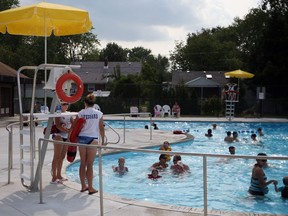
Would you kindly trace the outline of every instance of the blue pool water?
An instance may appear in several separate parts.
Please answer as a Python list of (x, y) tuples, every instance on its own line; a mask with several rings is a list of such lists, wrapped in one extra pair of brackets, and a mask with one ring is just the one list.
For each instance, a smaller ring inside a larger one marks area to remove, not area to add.
[[(180, 175), (172, 175), (169, 169), (160, 173), (163, 177), (155, 181), (147, 178), (147, 174), (151, 172), (149, 168), (154, 162), (158, 162), (159, 154), (137, 153), (121, 153), (109, 155), (103, 157), (103, 187), (104, 193), (116, 194), (122, 197), (173, 205), (203, 208), (203, 180), (202, 157), (195, 157), (182, 156), (182, 161), (190, 167), (192, 173)], [(217, 129), (213, 131), (213, 138), (206, 138), (204, 135), (211, 126), (211, 123), (195, 122), (156, 122), (159, 129), (172, 131), (180, 129), (190, 129), (190, 133), (196, 137), (193, 141), (185, 142), (179, 144), (171, 145), (173, 151), (201, 153), (228, 154), (228, 148), (231, 144), (228, 144), (223, 141), (227, 131), (238, 131), (240, 142), (232, 144), (236, 148), (236, 154), (256, 156), (260, 152), (264, 152), (270, 156), (288, 156), (288, 124), (280, 123), (217, 123)], [(252, 168), (255, 161), (254, 159), (240, 159), (208, 158), (207, 163), (208, 195), (208, 209), (244, 212), (283, 214), (288, 214), (288, 200), (284, 200), (280, 198), (281, 194), (274, 191), (273, 185), (269, 185), (269, 194), (263, 198), (256, 198), (251, 196), (246, 192), (249, 186)], [(282, 177), (288, 174), (288, 161), (269, 160), (269, 167), (264, 169), (268, 179), (274, 179), (278, 180), (280, 186), (282, 186)], [(119, 157), (126, 157), (126, 166), (130, 169), (126, 175), (120, 176), (112, 172), (111, 166), (116, 165)], [(71, 181), (80, 182), (78, 175), (79, 163), (75, 163), (67, 168), (67, 175)], [(258, 126), (262, 128), (265, 134), (261, 144), (252, 144), (250, 141), (250, 134), (257, 131)], [(126, 122), (126, 128), (143, 128), (148, 123), (143, 121)], [(94, 169), (95, 174), (94, 183), (96, 188), (98, 188), (98, 159), (96, 159)], [(119, 121), (107, 121), (113, 128), (123, 128), (123, 122)]]

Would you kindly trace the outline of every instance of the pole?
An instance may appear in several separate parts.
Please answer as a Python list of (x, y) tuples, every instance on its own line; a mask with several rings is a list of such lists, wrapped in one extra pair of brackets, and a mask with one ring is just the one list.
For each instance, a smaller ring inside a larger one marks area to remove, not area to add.
[[(47, 63), (47, 31), (46, 14), (46, 9), (44, 12), (44, 36), (45, 34), (44, 39), (44, 62), (46, 66)], [(46, 111), (47, 101), (46, 89), (44, 89), (44, 112)], [(44, 85), (46, 85), (47, 81), (47, 70), (45, 65), (44, 72)], [(45, 0), (44, 1), (45, 3)]]

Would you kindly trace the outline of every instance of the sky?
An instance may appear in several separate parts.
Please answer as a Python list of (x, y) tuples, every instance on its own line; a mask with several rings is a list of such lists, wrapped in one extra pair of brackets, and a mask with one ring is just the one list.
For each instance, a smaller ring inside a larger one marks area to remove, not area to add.
[[(169, 58), (169, 54), (175, 49), (175, 42), (186, 41), (188, 33), (195, 33), (201, 31), (202, 28), (210, 28), (219, 26), (226, 27), (232, 24), (235, 17), (243, 18), (248, 13), (250, 9), (258, 7), (260, 0), (165, 0), (46, 0), (46, 2), (66, 5), (83, 9), (88, 11), (94, 27), (93, 33), (96, 34), (101, 44), (100, 49), (105, 48), (107, 43), (114, 42), (123, 48), (131, 48), (141, 46), (152, 51), (153, 56), (160, 54)], [(41, 0), (19, 0), (21, 6), (24, 6), (41, 2)]]

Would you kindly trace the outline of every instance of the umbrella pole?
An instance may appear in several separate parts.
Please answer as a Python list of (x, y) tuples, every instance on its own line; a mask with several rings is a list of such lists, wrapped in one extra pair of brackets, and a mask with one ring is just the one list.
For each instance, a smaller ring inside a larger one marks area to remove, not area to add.
[[(45, 34), (44, 39), (44, 61), (45, 65), (44, 70), (44, 85), (46, 85), (47, 81), (47, 72), (46, 68), (47, 60), (47, 29), (46, 25), (47, 25), (46, 21), (46, 17), (44, 20), (44, 36)], [(47, 95), (46, 89), (44, 89), (44, 106), (46, 110), (47, 102), (47, 97), (46, 93)], [(45, 18), (46, 16), (46, 11), (44, 11), (44, 16)], [(45, 0), (44, 1), (45, 3)]]
[[(46, 86), (47, 80), (47, 71), (46, 67), (47, 61), (47, 38), (45, 35), (45, 46), (44, 53), (45, 51), (44, 56), (45, 56), (44, 59), (45, 66), (44, 69), (44, 83)], [(46, 89), (44, 89), (44, 106), (46, 109), (47, 101), (47, 97), (46, 93), (47, 95)], [(46, 33), (45, 34), (46, 36)]]

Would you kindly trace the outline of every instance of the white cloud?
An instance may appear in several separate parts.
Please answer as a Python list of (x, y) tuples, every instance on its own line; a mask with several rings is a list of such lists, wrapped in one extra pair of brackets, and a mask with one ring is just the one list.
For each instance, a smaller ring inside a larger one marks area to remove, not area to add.
[[(46, 2), (68, 5), (88, 10), (94, 26), (95, 30), (93, 31), (101, 41), (103, 49), (108, 42), (114, 42), (125, 48), (131, 48), (139, 46), (152, 50), (153, 54), (169, 55), (169, 51), (173, 50), (175, 46), (175, 41), (185, 41), (188, 33), (199, 31), (203, 28), (209, 28), (219, 26), (226, 26), (230, 25), (235, 17), (243, 18), (244, 15), (248, 13), (250, 9), (257, 6), (260, 0), (243, 0), (239, 1), (233, 0), (87, 0), (83, 1), (77, 0), (50, 0)], [(40, 2), (40, 0), (20, 0), (20, 5), (26, 5)]]

